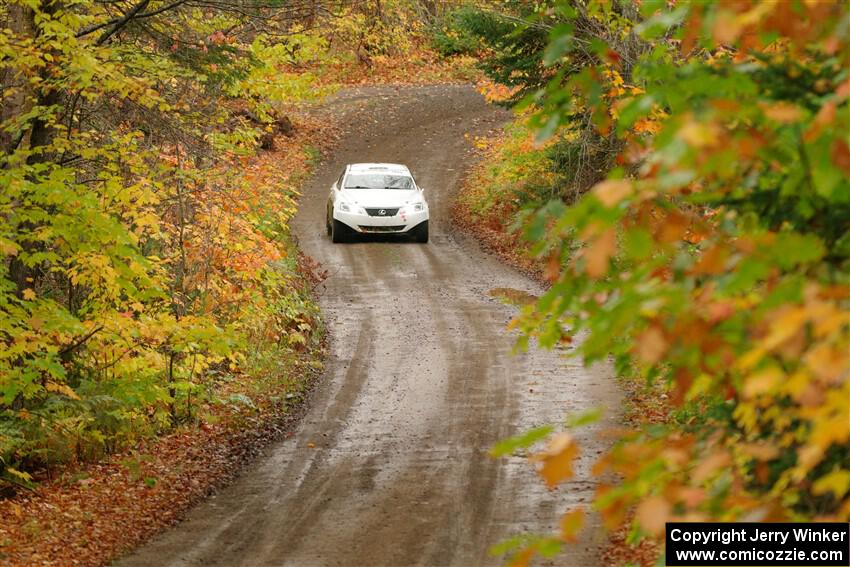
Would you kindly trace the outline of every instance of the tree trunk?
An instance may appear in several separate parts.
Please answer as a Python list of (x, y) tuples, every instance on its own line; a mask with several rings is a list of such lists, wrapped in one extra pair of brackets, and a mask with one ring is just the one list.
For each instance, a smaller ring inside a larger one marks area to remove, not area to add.
[[(26, 112), (31, 108), (32, 93), (24, 77), (17, 76), (14, 68), (10, 66), (0, 72), (0, 89), (4, 94), (0, 99), (0, 123), (4, 123), (8, 120)], [(34, 37), (35, 33), (34, 13), (32, 9), (18, 4), (11, 4), (6, 8), (8, 16), (5, 23), (12, 32), (12, 36), (25, 37)], [(20, 142), (22, 135), (0, 130), (0, 149), (5, 157), (11, 154)], [(11, 95), (7, 94), (13, 86), (15, 89)]]
[[(39, 249), (41, 245), (28, 239), (20, 239), (22, 252), (11, 259), (9, 267), (9, 277), (16, 287), (16, 294), (20, 299), (25, 289), (35, 287), (39, 272), (36, 267), (27, 265), (23, 260)], [(42, 117), (37, 117), (33, 121), (29, 131), (29, 146), (31, 150), (42, 149), (42, 151), (33, 152), (27, 160), (29, 165), (48, 162), (54, 157), (43, 149), (50, 147), (56, 130)], [(37, 37), (41, 32), (36, 25), (33, 10), (23, 8), (18, 19), (21, 32)], [(40, 107), (51, 107), (61, 102), (61, 92), (50, 88), (37, 94), (36, 105)], [(63, 6), (61, 0), (45, 0), (42, 4), (41, 11), (48, 16), (56, 14)], [(32, 101), (33, 96), (26, 96), (16, 109), (11, 103), (12, 112), (19, 112)], [(17, 228), (21, 233), (31, 233), (37, 228), (30, 223), (25, 223)], [(13, 151), (22, 138), (8, 142), (7, 152)], [(49, 85), (49, 71), (45, 69), (41, 71), (42, 78)], [(4, 102), (3, 112), (8, 111)]]

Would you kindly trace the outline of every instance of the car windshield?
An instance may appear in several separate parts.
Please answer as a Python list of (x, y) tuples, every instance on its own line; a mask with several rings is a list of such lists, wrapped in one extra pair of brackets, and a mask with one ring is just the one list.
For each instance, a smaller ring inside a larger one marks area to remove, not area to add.
[(346, 177), (344, 184), (344, 189), (394, 189), (409, 190), (414, 188), (413, 181), (411, 177), (407, 175), (403, 175), (379, 173), (369, 173), (367, 174), (351, 174)]

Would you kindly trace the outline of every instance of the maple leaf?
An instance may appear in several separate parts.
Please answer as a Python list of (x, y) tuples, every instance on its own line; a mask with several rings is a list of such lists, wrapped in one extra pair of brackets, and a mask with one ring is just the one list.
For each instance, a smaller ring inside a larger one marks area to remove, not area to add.
[(554, 282), (560, 274), (561, 269), (560, 256), (559, 252), (554, 252), (549, 256), (543, 276), (548, 282)]
[(716, 245), (709, 248), (701, 254), (698, 261), (693, 269), (693, 273), (698, 274), (719, 274), (724, 272), (726, 267), (726, 259), (728, 255), (727, 249), (721, 245)]
[(657, 326), (653, 325), (642, 332), (636, 339), (635, 350), (639, 360), (647, 365), (653, 365), (660, 361), (666, 352), (668, 347), (668, 343), (662, 330)]
[(538, 463), (538, 472), (550, 488), (554, 487), (573, 476), (573, 461), (578, 454), (578, 447), (571, 434), (566, 432), (555, 435), (549, 442), (545, 450), (530, 456), (530, 461)]
[(657, 536), (664, 532), (666, 523), (669, 519), (671, 511), (671, 505), (665, 498), (658, 496), (650, 496), (642, 501), (638, 506), (636, 512), (636, 518), (641, 527), (651, 534)]
[(563, 541), (568, 542), (574, 542), (578, 540), (577, 535), (583, 524), (584, 518), (584, 508), (578, 508), (563, 515), (560, 521), (560, 536)]
[(617, 180), (606, 180), (597, 184), (594, 188), (593, 192), (603, 205), (610, 208), (618, 204), (633, 192), (632, 182), (625, 179), (619, 179)]
[(616, 230), (612, 228), (607, 230), (597, 237), (584, 252), (586, 263), (586, 270), (589, 277), (597, 279), (600, 278), (607, 273), (610, 259), (614, 254), (616, 250)]

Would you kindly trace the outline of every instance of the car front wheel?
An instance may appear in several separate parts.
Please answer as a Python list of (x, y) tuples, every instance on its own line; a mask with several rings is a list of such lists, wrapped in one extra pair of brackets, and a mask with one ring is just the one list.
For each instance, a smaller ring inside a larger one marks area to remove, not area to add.
[(335, 219), (334, 218), (331, 222), (329, 229), (332, 242), (336, 243), (346, 242), (349, 230), (347, 226), (343, 223)]
[(428, 221), (424, 221), (414, 229), (414, 237), (417, 242), (422, 243), (428, 243), (429, 239), (429, 225)]

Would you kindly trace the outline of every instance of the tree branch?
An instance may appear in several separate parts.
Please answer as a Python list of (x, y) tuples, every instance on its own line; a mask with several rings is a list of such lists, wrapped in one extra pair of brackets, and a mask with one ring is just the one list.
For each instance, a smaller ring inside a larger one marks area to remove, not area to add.
[(74, 342), (67, 346), (61, 349), (59, 352), (61, 358), (65, 358), (75, 350), (84, 344), (96, 334), (104, 328), (103, 326), (98, 326), (88, 333)]

